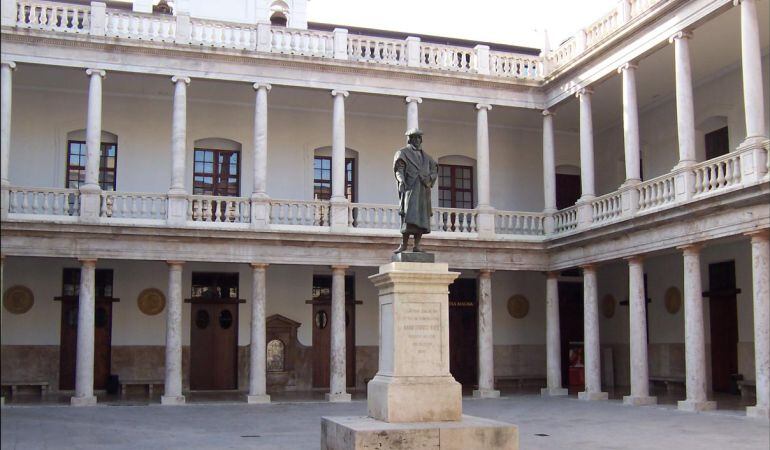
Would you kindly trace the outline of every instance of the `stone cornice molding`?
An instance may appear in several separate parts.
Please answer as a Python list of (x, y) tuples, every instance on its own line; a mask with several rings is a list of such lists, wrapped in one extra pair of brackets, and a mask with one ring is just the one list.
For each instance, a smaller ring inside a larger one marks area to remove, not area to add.
[(756, 242), (764, 242), (770, 240), (770, 229), (761, 229), (754, 231), (745, 233), (745, 235), (751, 237), (752, 242), (758, 241)]
[(2, 60), (1, 62), (0, 60), (0, 65), (9, 67), (13, 72), (14, 69), (15, 71), (17, 67), (15, 62), (14, 61)]
[(669, 43), (673, 43), (675, 40), (682, 39), (691, 39), (693, 35), (693, 32), (689, 30), (682, 30), (672, 35), (669, 39)]
[(618, 73), (622, 73), (629, 70), (634, 70), (638, 68), (638, 63), (634, 61), (630, 61), (618, 67), (617, 71)]
[(272, 85), (268, 83), (260, 82), (254, 82), (252, 86), (254, 90), (264, 89), (268, 92), (272, 89)]
[(414, 103), (421, 104), (423, 101), (422, 97), (408, 96), (405, 98), (405, 102), (408, 103)]
[(348, 97), (349, 96), (349, 92), (344, 90), (338, 90), (336, 89), (331, 91), (331, 95), (334, 97), (340, 96), (340, 95), (344, 98)]
[(175, 84), (179, 82), (183, 82), (188, 85), (189, 85), (191, 81), (190, 77), (179, 75), (175, 75), (171, 77), (171, 82)]
[(480, 103), (475, 105), (475, 109), (478, 110), (486, 109), (488, 111), (492, 109), (492, 106), (493, 105)]
[(106, 71), (101, 69), (89, 68), (90, 69), (86, 69), (86, 74), (89, 76), (98, 75), (102, 77), (100, 78), (105, 78), (106, 76)]

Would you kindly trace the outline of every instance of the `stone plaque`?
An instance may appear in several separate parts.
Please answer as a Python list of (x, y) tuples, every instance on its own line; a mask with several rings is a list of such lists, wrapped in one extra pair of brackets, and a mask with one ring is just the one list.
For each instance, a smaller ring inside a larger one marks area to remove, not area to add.
[(677, 287), (672, 286), (667, 289), (664, 295), (664, 301), (666, 310), (671, 314), (675, 314), (678, 313), (681, 307), (682, 301), (681, 293)]
[(165, 307), (166, 300), (163, 292), (155, 288), (149, 288), (142, 291), (137, 298), (138, 309), (146, 315), (158, 315)]
[(30, 310), (34, 303), (34, 296), (32, 292), (28, 287), (20, 285), (16, 285), (7, 289), (3, 297), (3, 304), (6, 310), (14, 314), (23, 314)]
[(418, 373), (425, 369), (429, 370), (442, 365), (441, 303), (435, 302), (425, 303), (409, 302), (401, 305), (399, 319), (396, 323), (397, 334), (404, 339), (403, 356), (404, 354), (403, 364)]
[(616, 303), (615, 297), (610, 294), (608, 294), (603, 297), (601, 304), (601, 308), (603, 315), (607, 318), (611, 318), (615, 315)]
[(526, 317), (529, 311), (529, 307), (530, 307), (528, 299), (522, 295), (517, 294), (509, 298), (507, 305), (508, 313), (513, 317), (519, 319)]

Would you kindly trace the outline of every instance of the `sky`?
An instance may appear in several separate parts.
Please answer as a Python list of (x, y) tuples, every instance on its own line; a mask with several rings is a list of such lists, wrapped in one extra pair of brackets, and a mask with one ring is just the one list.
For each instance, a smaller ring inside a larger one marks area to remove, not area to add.
[(575, 33), (579, 28), (586, 27), (616, 6), (619, 0), (308, 0), (308, 21), (319, 22), (466, 39), (471, 40), (541, 48), (543, 40), (543, 31), (547, 30), (552, 49)]

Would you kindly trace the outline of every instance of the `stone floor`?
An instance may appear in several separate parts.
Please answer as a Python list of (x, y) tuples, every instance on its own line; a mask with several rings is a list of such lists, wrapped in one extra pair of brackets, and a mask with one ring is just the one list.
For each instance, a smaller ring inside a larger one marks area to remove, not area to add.
[[(289, 399), (266, 405), (248, 405), (211, 394), (193, 394), (199, 399), (181, 407), (168, 407), (126, 400), (111, 402), (106, 399), (99, 407), (83, 408), (11, 402), (2, 408), (2, 449), (74, 448), (83, 449), (319, 449), (320, 417), (326, 415), (366, 415), (366, 404), (362, 397), (347, 404), (334, 404), (313, 400)], [(677, 411), (672, 404), (644, 407), (627, 407), (617, 400), (602, 402), (583, 402), (572, 398), (543, 398), (534, 394), (519, 393), (496, 399), (463, 399), (464, 413), (514, 423), (520, 427), (521, 449), (770, 449), (770, 427), (767, 421), (747, 418), (742, 410), (722, 410), (697, 414)], [(233, 400), (241, 398), (233, 394)]]

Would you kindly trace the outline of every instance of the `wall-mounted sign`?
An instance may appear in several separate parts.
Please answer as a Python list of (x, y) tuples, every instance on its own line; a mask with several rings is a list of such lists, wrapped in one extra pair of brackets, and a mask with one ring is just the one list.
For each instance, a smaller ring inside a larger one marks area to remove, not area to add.
[(666, 291), (664, 295), (664, 302), (666, 310), (671, 314), (675, 314), (679, 312), (682, 302), (682, 298), (680, 290), (677, 287), (671, 286)]
[(155, 288), (147, 288), (140, 293), (137, 299), (137, 305), (141, 312), (147, 315), (157, 315), (165, 308), (166, 300), (163, 292)]
[(514, 295), (508, 299), (507, 308), (510, 315), (515, 318), (520, 319), (526, 317), (529, 311), (529, 302), (527, 298), (522, 295), (516, 294), (518, 295)]
[(34, 296), (32, 292), (28, 287), (20, 285), (15, 285), (6, 290), (3, 297), (3, 304), (6, 310), (14, 314), (23, 314), (30, 310), (34, 303)]

